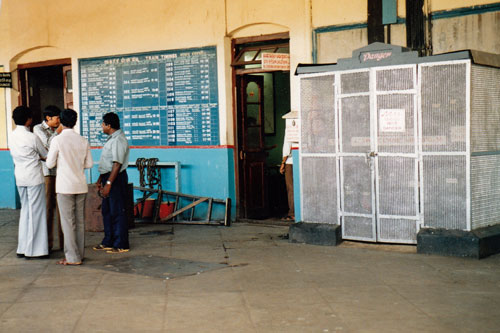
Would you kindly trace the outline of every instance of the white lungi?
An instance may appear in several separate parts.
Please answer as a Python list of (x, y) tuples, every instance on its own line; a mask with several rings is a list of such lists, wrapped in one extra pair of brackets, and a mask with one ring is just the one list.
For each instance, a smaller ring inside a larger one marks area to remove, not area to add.
[(48, 255), (48, 238), (46, 217), (45, 183), (33, 186), (17, 186), (21, 202), (21, 209), (19, 223), (18, 245), (17, 254), (23, 254), (28, 257), (34, 257)]

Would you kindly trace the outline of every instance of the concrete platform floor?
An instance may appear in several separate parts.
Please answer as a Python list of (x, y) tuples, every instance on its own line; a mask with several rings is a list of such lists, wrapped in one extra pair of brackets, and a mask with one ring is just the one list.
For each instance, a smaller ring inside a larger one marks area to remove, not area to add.
[(500, 254), (481, 260), (419, 255), (412, 246), (373, 245), (347, 242), (338, 247), (324, 247), (290, 243), (283, 237), (288, 231), (287, 226), (237, 223), (230, 227), (183, 225), (141, 225), (130, 231), (131, 252), (124, 254), (107, 254), (90, 250), (91, 246), (100, 243), (101, 233), (86, 233), (87, 249), (84, 265), (77, 267), (64, 267), (56, 264), (56, 260), (63, 257), (62, 251), (57, 251), (47, 260), (26, 260), (16, 258), (17, 211), (0, 210), (0, 332), (500, 332)]

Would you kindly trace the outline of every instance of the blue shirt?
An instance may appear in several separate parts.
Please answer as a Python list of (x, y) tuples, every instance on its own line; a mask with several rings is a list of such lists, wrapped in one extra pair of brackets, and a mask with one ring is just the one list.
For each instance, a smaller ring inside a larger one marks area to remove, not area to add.
[(129, 159), (129, 148), (128, 141), (125, 136), (124, 132), (120, 129), (115, 131), (114, 133), (109, 136), (104, 146), (103, 147), (99, 164), (98, 170), (100, 174), (104, 174), (108, 173), (112, 171), (113, 163), (116, 162), (121, 164), (120, 172), (124, 171), (128, 167)]

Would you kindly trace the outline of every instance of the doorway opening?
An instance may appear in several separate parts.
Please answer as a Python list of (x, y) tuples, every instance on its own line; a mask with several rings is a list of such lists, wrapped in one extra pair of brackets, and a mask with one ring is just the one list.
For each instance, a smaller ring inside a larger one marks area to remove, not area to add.
[(20, 91), (19, 100), (19, 105), (24, 105), (29, 107), (33, 113), (33, 118), (32, 127), (43, 121), (43, 112), (44, 108), (50, 105), (55, 105), (61, 109), (68, 108), (73, 108), (73, 97), (71, 59), (61, 59), (50, 61), (18, 65), (18, 75)]
[(285, 216), (288, 208), (284, 176), (279, 173), (279, 168), (282, 158), (282, 151), (285, 128), (285, 120), (281, 117), (290, 111), (290, 70), (274, 70), (262, 68), (262, 54), (269, 53), (289, 54), (289, 33), (277, 34), (235, 39), (232, 42), (232, 54), (233, 82), (236, 93), (235, 99), (237, 156), (236, 170), (238, 203), (237, 212), (239, 218), (259, 219), (279, 218)]

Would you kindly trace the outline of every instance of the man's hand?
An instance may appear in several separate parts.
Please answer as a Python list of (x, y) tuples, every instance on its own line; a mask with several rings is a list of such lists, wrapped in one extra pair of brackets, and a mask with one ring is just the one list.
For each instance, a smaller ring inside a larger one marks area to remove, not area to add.
[(105, 186), (100, 189), (101, 196), (104, 198), (107, 198), (109, 195), (109, 193), (111, 189), (111, 184), (106, 184)]
[(282, 163), (279, 170), (280, 174), (284, 174), (285, 172), (285, 163)]

